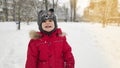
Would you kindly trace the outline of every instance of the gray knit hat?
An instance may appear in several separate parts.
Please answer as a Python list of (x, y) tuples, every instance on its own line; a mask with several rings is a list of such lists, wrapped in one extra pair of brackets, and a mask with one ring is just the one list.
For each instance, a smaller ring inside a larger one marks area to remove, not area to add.
[[(54, 12), (51, 12), (51, 11), (45, 11), (45, 10), (42, 10), (38, 13), (38, 22), (37, 22), (39, 27), (39, 29), (41, 32), (49, 33), (43, 30), (41, 25), (45, 20), (52, 19), (54, 21), (55, 28), (51, 32), (55, 31), (57, 27), (57, 21), (56, 21), (56, 17), (55, 15)], [(50, 32), (49, 32), (50, 33)]]

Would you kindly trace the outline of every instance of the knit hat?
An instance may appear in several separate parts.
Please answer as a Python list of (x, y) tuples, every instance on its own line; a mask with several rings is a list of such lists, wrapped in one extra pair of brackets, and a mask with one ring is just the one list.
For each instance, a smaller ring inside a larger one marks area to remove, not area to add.
[[(49, 11), (41, 10), (38, 14), (38, 23), (37, 21), (39, 29), (42, 33), (43, 32), (49, 34), (55, 31), (57, 27), (57, 23), (55, 14), (54, 13), (53, 11), (52, 13), (49, 9)], [(50, 32), (46, 32), (44, 29), (43, 31), (42, 24), (45, 20), (47, 20), (50, 19), (54, 21), (55, 28)]]

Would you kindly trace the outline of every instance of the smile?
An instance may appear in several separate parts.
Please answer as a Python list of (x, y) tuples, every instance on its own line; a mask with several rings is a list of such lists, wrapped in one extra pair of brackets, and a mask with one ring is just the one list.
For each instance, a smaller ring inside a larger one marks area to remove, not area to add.
[(45, 26), (45, 28), (51, 28), (53, 26)]

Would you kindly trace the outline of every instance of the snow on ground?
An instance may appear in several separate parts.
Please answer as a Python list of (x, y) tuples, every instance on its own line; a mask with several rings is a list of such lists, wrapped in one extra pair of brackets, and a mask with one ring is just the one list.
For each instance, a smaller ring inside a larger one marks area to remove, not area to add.
[[(76, 65), (75, 63), (75, 68), (120, 68), (120, 41), (119, 43), (120, 35), (120, 27), (114, 26), (108, 26), (104, 28), (102, 28), (101, 24), (80, 23), (73, 23), (69, 22), (67, 23), (59, 23), (59, 27), (61, 27), (63, 31), (67, 33), (67, 39), (73, 50), (73, 52), (75, 59)], [(38, 31), (38, 28), (36, 23), (35, 22), (28, 25), (24, 23), (21, 24), (21, 30), (17, 30), (17, 26), (14, 22), (12, 23), (9, 22), (5, 23), (0, 23), (0, 68), (24, 68), (24, 67), (26, 60), (27, 46), (30, 38), (29, 37), (29, 32), (30, 30), (34, 30)]]

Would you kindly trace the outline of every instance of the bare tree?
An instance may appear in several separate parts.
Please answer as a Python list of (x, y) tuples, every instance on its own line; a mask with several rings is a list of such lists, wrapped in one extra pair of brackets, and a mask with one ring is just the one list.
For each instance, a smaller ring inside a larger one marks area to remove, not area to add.
[[(47, 0), (41, 0), (43, 1), (35, 0), (13, 0), (14, 5), (13, 3), (13, 8), (12, 15), (13, 13), (12, 17), (13, 15), (13, 20), (16, 21), (26, 21), (28, 23), (30, 21), (36, 20), (37, 18), (38, 13), (41, 9), (45, 9), (48, 10), (48, 5), (50, 5), (49, 1)], [(58, 0), (56, 2), (57, 5)], [(44, 5), (46, 6), (43, 6)]]
[(43, 1), (35, 0), (31, 0), (31, 3), (29, 3), (31, 6), (33, 13), (35, 16), (36, 18), (39, 12), (41, 8), (42, 9), (45, 7), (42, 5), (46, 4), (44, 2), (44, 0)]
[(20, 30), (21, 17), (21, 6), (23, 5), (21, 5), (23, 1), (24, 0), (19, 0), (17, 3), (18, 7), (17, 5), (18, 11), (18, 30)]
[(7, 0), (4, 0), (4, 8), (3, 8), (5, 16), (5, 21), (8, 21), (8, 9), (7, 4)]
[(24, 5), (25, 0), (14, 0), (15, 2), (13, 3), (17, 3), (15, 5), (16, 7), (15, 8), (16, 14), (15, 12), (16, 16), (16, 20), (19, 22), (17, 22), (18, 26), (18, 30), (20, 30), (20, 26), (22, 17), (22, 12)]
[(22, 21), (27, 21), (28, 22), (32, 20), (35, 20), (37, 17), (37, 15), (40, 9), (42, 9), (44, 4), (43, 1), (35, 0), (14, 0), (14, 7), (13, 5), (14, 9), (14, 10), (12, 11), (16, 13), (13, 13), (13, 15), (16, 19), (18, 22), (19, 18), (20, 17)]
[(70, 15), (70, 20), (73, 21), (73, 11), (72, 0), (70, 0), (70, 11), (71, 9), (70, 13), (71, 17)]
[(33, 17), (33, 15), (32, 17), (33, 13), (33, 11), (32, 13), (33, 9), (32, 5), (33, 7), (33, 2), (30, 0), (27, 1), (27, 0), (24, 2), (21, 12), (22, 12), (21, 16), (22, 14), (22, 20), (27, 22), (28, 25), (30, 20), (31, 21)]
[(13, 17), (13, 21), (16, 21), (16, 2), (17, 1), (13, 0), (13, 11), (12, 15)]
[(45, 0), (45, 7), (47, 11), (48, 9), (48, 2), (49, 1)]
[(56, 3), (55, 0), (53, 0), (53, 9), (55, 10), (56, 9), (58, 4), (58, 0), (56, 0)]
[(77, 4), (77, 0), (70, 0), (71, 13), (71, 21), (76, 21), (76, 12)]

